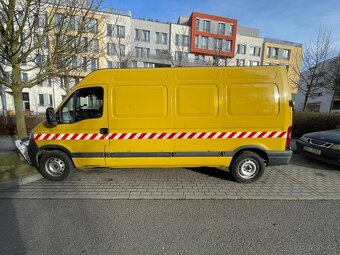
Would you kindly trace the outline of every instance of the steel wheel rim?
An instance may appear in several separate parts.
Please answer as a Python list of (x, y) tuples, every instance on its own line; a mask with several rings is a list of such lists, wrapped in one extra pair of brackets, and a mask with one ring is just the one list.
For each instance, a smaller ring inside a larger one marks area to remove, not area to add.
[(256, 175), (258, 167), (258, 163), (254, 160), (249, 158), (241, 161), (238, 166), (238, 172), (241, 177), (245, 179), (250, 179), (254, 177)]
[(45, 164), (45, 169), (49, 175), (57, 177), (60, 176), (65, 172), (65, 170), (66, 167), (64, 161), (59, 158), (52, 157), (47, 160)]

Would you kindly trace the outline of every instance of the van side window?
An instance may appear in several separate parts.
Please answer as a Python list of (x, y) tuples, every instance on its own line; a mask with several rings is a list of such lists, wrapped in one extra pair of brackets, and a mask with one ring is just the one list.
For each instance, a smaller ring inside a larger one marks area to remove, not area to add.
[(69, 99), (60, 110), (60, 123), (64, 124), (78, 122), (87, 119), (100, 118), (103, 113), (103, 88), (99, 87), (92, 87), (90, 88), (85, 88), (77, 90)]

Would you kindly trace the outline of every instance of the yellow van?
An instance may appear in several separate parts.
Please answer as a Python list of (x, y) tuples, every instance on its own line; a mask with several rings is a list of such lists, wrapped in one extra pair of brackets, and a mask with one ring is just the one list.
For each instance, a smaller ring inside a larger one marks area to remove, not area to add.
[(76, 85), (55, 111), (51, 107), (46, 110), (46, 120), (33, 129), (27, 140), (17, 141), (17, 146), (31, 164), (37, 166), (43, 176), (50, 180), (64, 180), (73, 168), (117, 167), (121, 168), (140, 167), (195, 167), (199, 166), (220, 167), (228, 167), (236, 180), (240, 182), (250, 182), (256, 180), (263, 174), (265, 166), (288, 164), (292, 154), (290, 143), (292, 119), (292, 101), (285, 68), (278, 66), (263, 66), (259, 67), (215, 67), (136, 69), (104, 69), (93, 72)]

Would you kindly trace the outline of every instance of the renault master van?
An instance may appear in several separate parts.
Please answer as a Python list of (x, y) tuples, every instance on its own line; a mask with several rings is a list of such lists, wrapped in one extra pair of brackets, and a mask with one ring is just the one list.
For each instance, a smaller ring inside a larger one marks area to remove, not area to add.
[(261, 177), (266, 166), (289, 164), (292, 153), (290, 143), (292, 119), (292, 108), (291, 93), (285, 68), (278, 66), (262, 66), (260, 67), (208, 67), (141, 69), (106, 69), (92, 72), (72, 89), (57, 109), (47, 108), (45, 120), (33, 129), (26, 140), (17, 141), (17, 146), (29, 162), (38, 168), (45, 178), (57, 181), (64, 180), (73, 168), (87, 168), (108, 167), (112, 168), (151, 167), (227, 167), (238, 182), (251, 182)]

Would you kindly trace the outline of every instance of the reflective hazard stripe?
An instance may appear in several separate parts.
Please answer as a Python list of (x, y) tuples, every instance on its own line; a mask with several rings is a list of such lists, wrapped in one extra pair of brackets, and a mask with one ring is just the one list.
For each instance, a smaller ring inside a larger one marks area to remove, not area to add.
[(187, 132), (153, 133), (120, 133), (100, 134), (96, 133), (62, 134), (34, 134), (35, 140), (108, 140), (106, 139), (115, 140), (174, 140), (197, 139), (241, 139), (260, 138), (264, 138), (268, 139), (273, 138), (287, 138), (287, 131), (262, 131), (251, 132), (247, 132)]

